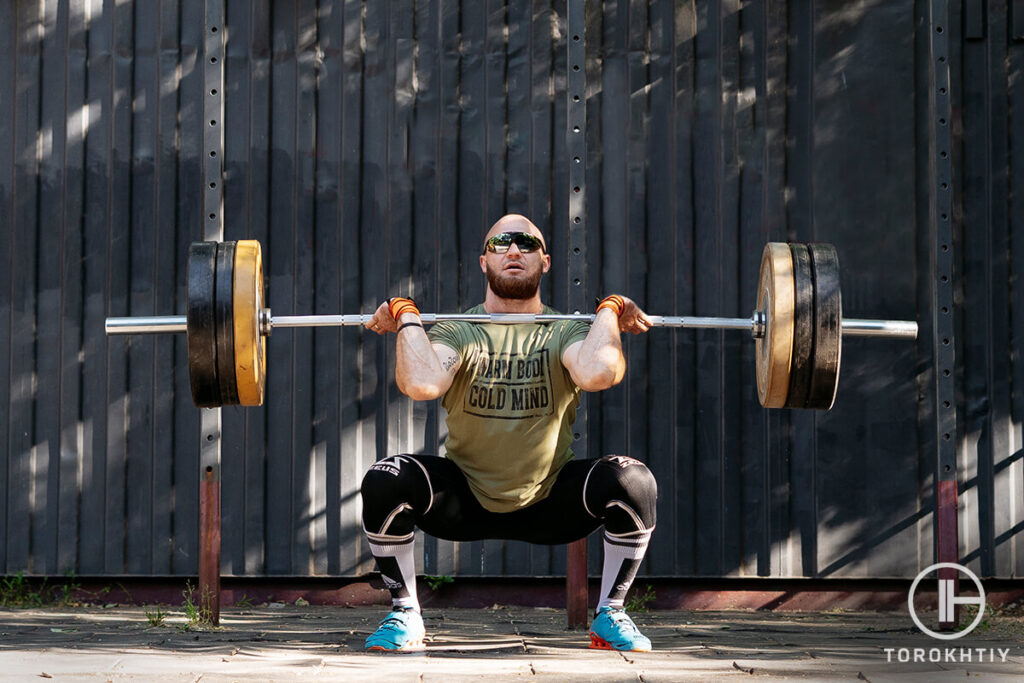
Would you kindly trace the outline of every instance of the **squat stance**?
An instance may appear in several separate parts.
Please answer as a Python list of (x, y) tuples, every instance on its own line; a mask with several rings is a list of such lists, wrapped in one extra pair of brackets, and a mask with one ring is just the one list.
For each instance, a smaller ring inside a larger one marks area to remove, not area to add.
[[(391, 592), (394, 609), (365, 643), (370, 650), (409, 650), (423, 648), (424, 629), (415, 586), (414, 528), (449, 541), (505, 539), (555, 545), (574, 541), (604, 526), (604, 560), (600, 601), (591, 629), (591, 647), (649, 651), (651, 645), (623, 610), (623, 602), (644, 555), (655, 524), (656, 484), (645, 464), (623, 455), (576, 461), (570, 446), (580, 391), (602, 391), (620, 382), (626, 369), (619, 333), (648, 331), (649, 319), (631, 300), (613, 294), (600, 304), (593, 325), (575, 321), (506, 325), (449, 321), (437, 324), (426, 334), (413, 301), (399, 297), (381, 305), (366, 327), (380, 334), (396, 331), (396, 381), (401, 391), (415, 400), (442, 399), (448, 414), (447, 456), (396, 455), (376, 462), (364, 476), (361, 488), (364, 530), (382, 578)], [(479, 264), (488, 281), (485, 301), (467, 313), (555, 313), (541, 302), (538, 283), (551, 264), (540, 230), (522, 215), (504, 215), (487, 233)]]

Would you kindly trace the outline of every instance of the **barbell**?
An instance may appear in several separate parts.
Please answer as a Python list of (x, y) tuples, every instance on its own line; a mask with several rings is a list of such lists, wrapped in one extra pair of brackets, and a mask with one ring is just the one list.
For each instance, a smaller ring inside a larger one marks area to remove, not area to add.
[[(919, 328), (915, 321), (843, 319), (837, 251), (831, 244), (768, 243), (762, 252), (756, 309), (750, 318), (648, 316), (653, 327), (748, 330), (755, 339), (756, 374), (759, 402), (766, 408), (831, 409), (837, 392), (843, 335), (915, 339)], [(106, 318), (105, 327), (108, 335), (186, 332), (191, 393), (197, 407), (232, 405), (255, 406), (263, 404), (266, 369), (266, 339), (274, 328), (353, 326), (368, 323), (373, 314), (274, 316), (264, 305), (262, 253), (258, 240), (243, 240), (231, 242), (197, 242), (190, 244), (187, 271), (187, 315), (181, 316)], [(594, 314), (421, 314), (424, 324), (452, 321), (498, 324), (545, 323), (562, 320), (593, 322)]]

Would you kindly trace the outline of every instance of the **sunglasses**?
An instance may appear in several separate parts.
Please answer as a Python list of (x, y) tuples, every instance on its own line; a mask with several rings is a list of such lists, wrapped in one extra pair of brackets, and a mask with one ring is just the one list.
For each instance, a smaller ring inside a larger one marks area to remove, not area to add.
[(521, 232), (506, 232), (495, 235), (486, 241), (485, 246), (485, 250), (493, 253), (500, 254), (506, 253), (511, 245), (515, 244), (521, 253), (530, 253), (538, 249), (544, 252), (544, 246), (542, 241), (532, 234)]

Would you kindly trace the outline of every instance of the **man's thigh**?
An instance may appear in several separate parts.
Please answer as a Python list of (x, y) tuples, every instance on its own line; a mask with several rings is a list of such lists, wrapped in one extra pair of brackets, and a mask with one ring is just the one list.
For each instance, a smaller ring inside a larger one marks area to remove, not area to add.
[(583, 502), (583, 488), (586, 477), (595, 460), (573, 460), (562, 468), (547, 498), (526, 507), (509, 513), (497, 513), (486, 510), (471, 491), (465, 477), (455, 464), (446, 458), (431, 456), (412, 456), (423, 465), (428, 474), (432, 490), (432, 502), (426, 513), (416, 515), (416, 523), (424, 532), (441, 539), (455, 541), (470, 541), (490, 539), (518, 540), (543, 544), (559, 544), (571, 542), (587, 535), (602, 523), (587, 512)]

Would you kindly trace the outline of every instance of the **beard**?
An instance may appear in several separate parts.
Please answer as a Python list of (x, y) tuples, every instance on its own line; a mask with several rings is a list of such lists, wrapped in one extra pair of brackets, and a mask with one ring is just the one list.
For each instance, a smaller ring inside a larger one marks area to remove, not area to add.
[(537, 294), (542, 273), (540, 267), (533, 273), (528, 273), (527, 277), (522, 278), (505, 275), (500, 271), (494, 270), (487, 263), (486, 274), (491, 291), (500, 298), (520, 300), (530, 299)]

